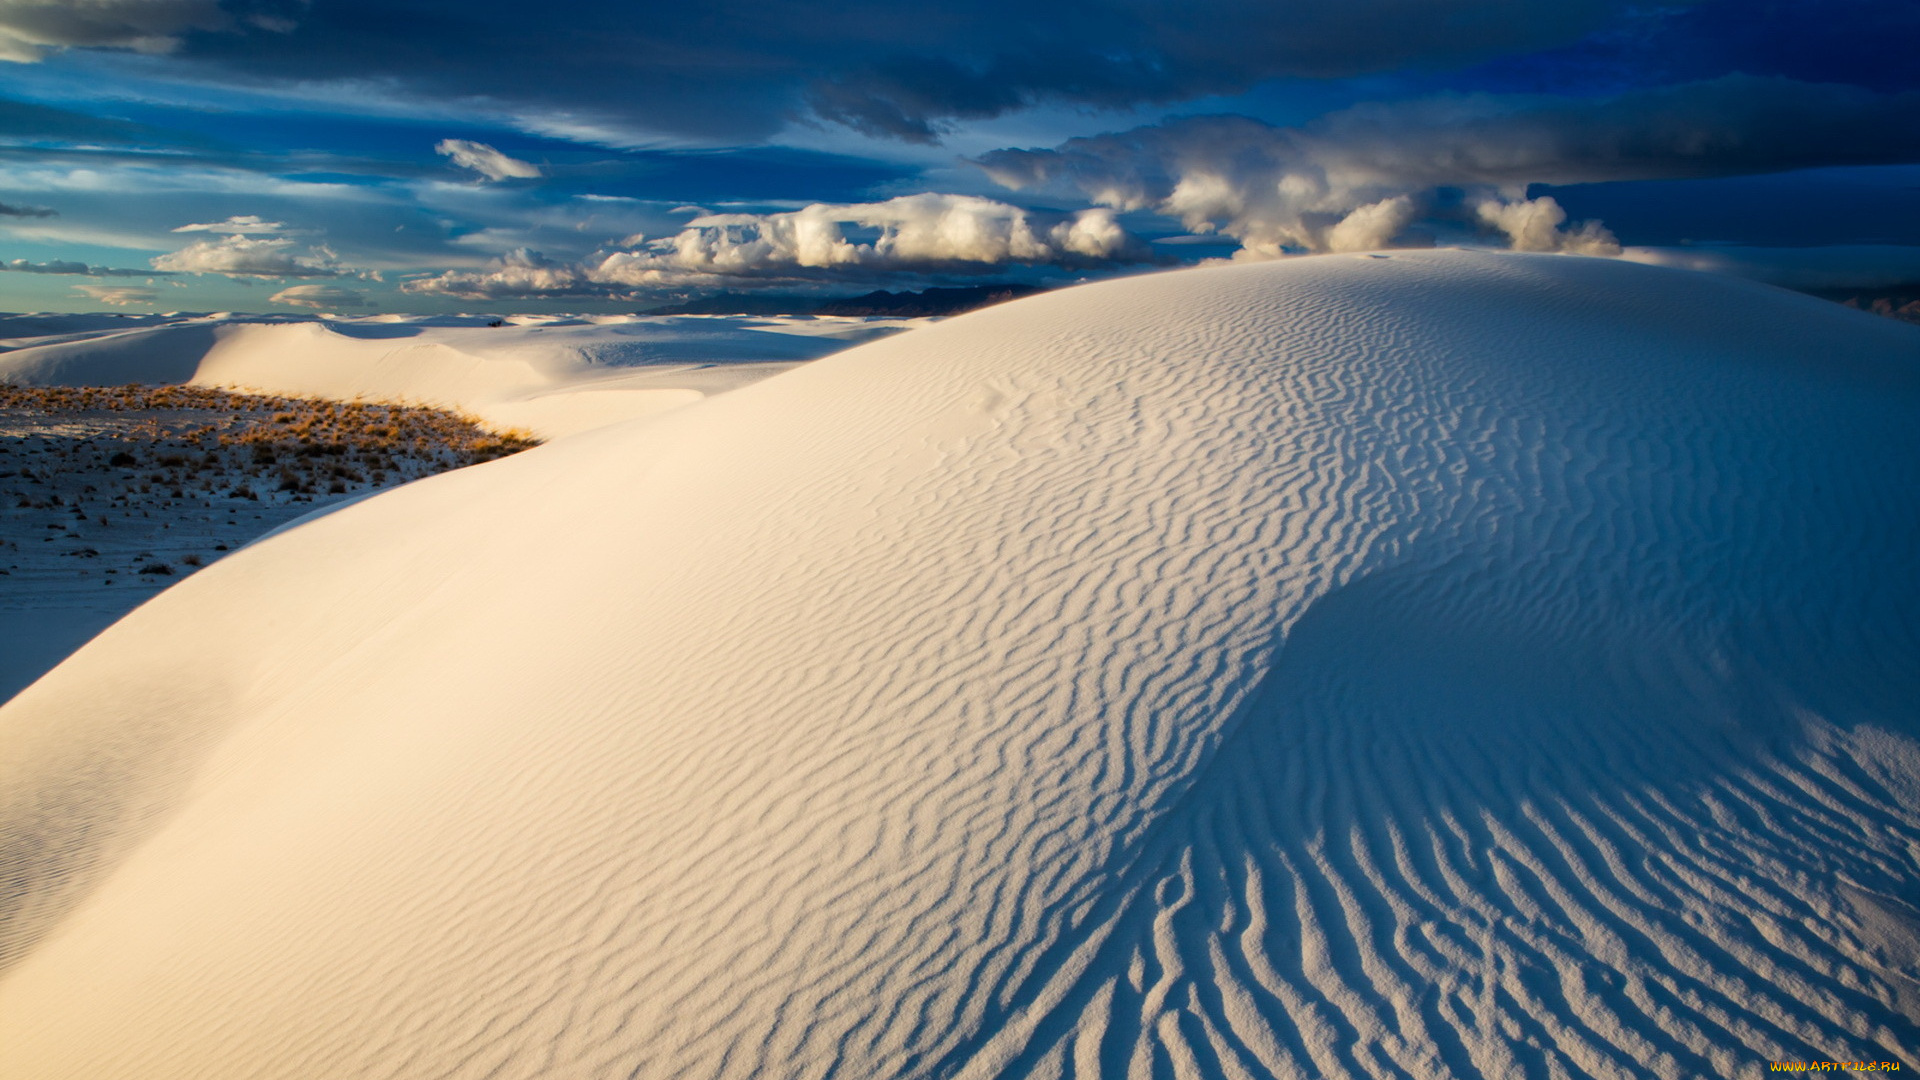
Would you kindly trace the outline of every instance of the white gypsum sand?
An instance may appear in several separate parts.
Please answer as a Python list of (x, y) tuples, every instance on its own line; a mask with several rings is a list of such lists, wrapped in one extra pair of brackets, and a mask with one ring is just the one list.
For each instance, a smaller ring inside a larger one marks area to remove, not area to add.
[(10, 883), (0, 990), (0, 1076), (96, 1080), (231, 1077), (1727, 1076), (1760, 1073), (1769, 1059), (1914, 1060), (1920, 1047), (1920, 565), (1920, 330), (1800, 296), (1704, 275), (1574, 257), (1428, 252), (1317, 258), (1147, 276), (1041, 295), (851, 350), (699, 404), (405, 486), (240, 551), (157, 597), (0, 710), (0, 879)]

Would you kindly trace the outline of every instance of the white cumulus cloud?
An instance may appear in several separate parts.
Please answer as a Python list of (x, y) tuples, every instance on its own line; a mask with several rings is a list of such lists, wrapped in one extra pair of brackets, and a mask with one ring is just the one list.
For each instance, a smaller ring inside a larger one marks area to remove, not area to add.
[(1369, 251), (1389, 247), (1395, 238), (1416, 218), (1417, 212), (1414, 201), (1405, 194), (1357, 207), (1326, 232), (1325, 243), (1327, 250), (1335, 252)]
[(1535, 199), (1507, 201), (1487, 199), (1475, 204), (1476, 215), (1483, 222), (1496, 228), (1509, 237), (1511, 249), (1518, 251), (1547, 252), (1599, 255), (1618, 255), (1622, 248), (1611, 232), (1597, 222), (1584, 222), (1570, 230), (1562, 230), (1567, 214), (1550, 196)]
[(450, 271), (401, 283), (402, 292), (445, 295), (477, 300), (548, 296), (602, 295), (612, 291), (592, 281), (590, 265), (553, 262), (532, 251), (521, 248), (502, 257), (489, 269), (482, 271)]
[(649, 292), (733, 285), (763, 285), (880, 276), (893, 273), (977, 273), (1012, 264), (1088, 267), (1149, 260), (1145, 246), (1119, 224), (1115, 210), (1102, 207), (1064, 215), (1044, 215), (1002, 202), (974, 196), (928, 193), (863, 204), (815, 204), (796, 211), (764, 214), (714, 214), (695, 218), (676, 234), (629, 250), (606, 251), (578, 264), (552, 263), (526, 251), (516, 252), (485, 272), (453, 271), (407, 283), (404, 290), (480, 299), (544, 295), (643, 295)]
[(492, 182), (515, 178), (530, 179), (542, 176), (541, 170), (534, 164), (513, 158), (486, 144), (468, 140), (446, 139), (435, 145), (436, 152), (450, 158), (455, 165), (475, 171)]
[(301, 277), (337, 277), (353, 272), (340, 263), (335, 253), (324, 245), (305, 248), (286, 237), (253, 237), (242, 235), (227, 235), (215, 240), (198, 241), (178, 251), (151, 259), (151, 265), (157, 270), (178, 273), (210, 273), (236, 277), (278, 278)]

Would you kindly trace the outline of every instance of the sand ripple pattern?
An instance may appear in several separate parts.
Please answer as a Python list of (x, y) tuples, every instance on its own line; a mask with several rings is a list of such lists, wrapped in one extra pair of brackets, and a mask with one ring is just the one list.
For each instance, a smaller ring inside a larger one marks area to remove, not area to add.
[(0, 712), (1, 1077), (1603, 1077), (1756, 1075), (1768, 1060), (1920, 1057), (1920, 332), (1747, 284), (1597, 260), (1438, 252), (1309, 260), (1152, 276), (1049, 294), (858, 348), (696, 406), (400, 489), (237, 554), (160, 597)]

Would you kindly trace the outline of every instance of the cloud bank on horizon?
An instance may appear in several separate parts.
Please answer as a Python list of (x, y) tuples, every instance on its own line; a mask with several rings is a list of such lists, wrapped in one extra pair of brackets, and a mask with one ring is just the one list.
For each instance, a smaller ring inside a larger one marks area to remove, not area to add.
[[(52, 288), (56, 278), (119, 276), (129, 264), (168, 279), (166, 305), (232, 308), (302, 304), (304, 284), (353, 277), (352, 296), (386, 308), (500, 301), (629, 307), (718, 289), (849, 290), (984, 280), (1060, 281), (1159, 263), (1449, 243), (1644, 257), (1787, 279), (1815, 248), (1920, 249), (1920, 75), (1897, 44), (1920, 31), (1920, 9), (1855, 0), (1692, 0), (1649, 6), (1613, 0), (1302, 0), (1282, 6), (1215, 0), (1187, 4), (1110, 0), (1069, 10), (965, 0), (903, 18), (878, 0), (828, 6), (736, 0), (636, 17), (627, 4), (590, 0), (537, 27), (506, 0), (0, 0), (0, 155), (0, 260), (16, 289), (39, 306), (141, 301)], [(1909, 279), (1907, 259), (1877, 258), (1876, 280)], [(1734, 251), (1719, 259), (1644, 253)]]

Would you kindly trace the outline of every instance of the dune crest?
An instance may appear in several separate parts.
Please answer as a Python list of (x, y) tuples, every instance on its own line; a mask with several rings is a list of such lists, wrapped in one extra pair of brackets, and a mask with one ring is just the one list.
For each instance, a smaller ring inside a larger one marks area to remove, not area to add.
[(1708, 276), (1582, 258), (1425, 251), (1156, 274), (1046, 294), (858, 347), (730, 393), (375, 497), (236, 553), (143, 607), (0, 711), (0, 881), (0, 1077), (724, 1077), (1724, 1075), (1764, 1071), (1766, 1060), (1916, 1059), (1920, 1001), (1920, 331), (1803, 297)]

